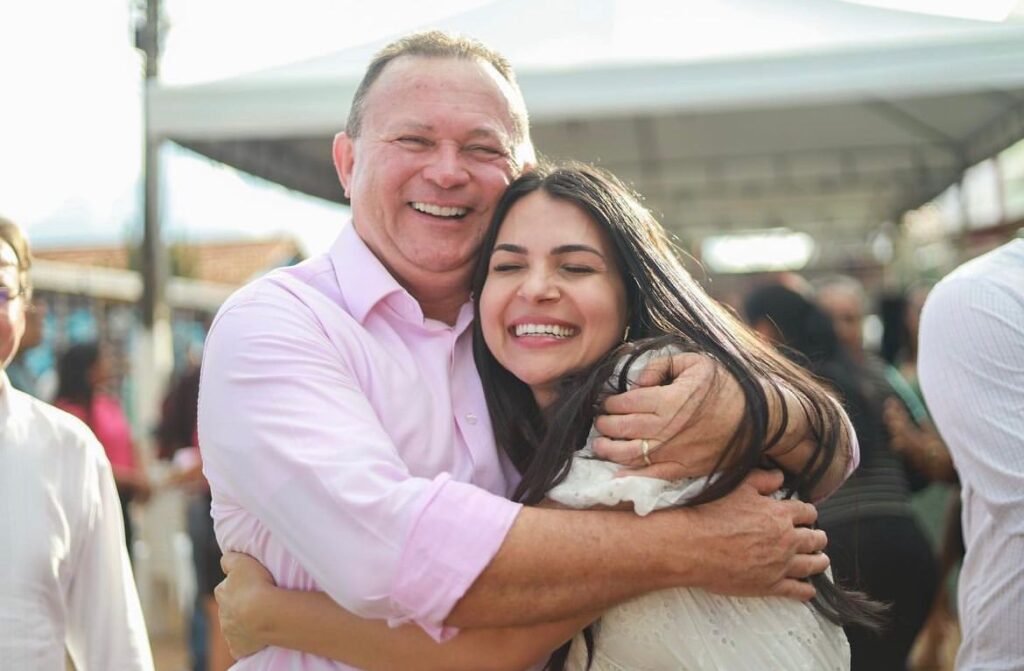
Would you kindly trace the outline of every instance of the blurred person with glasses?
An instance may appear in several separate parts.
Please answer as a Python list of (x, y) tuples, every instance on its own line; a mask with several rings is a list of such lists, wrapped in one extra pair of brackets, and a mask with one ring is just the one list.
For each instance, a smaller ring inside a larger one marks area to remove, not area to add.
[(68, 655), (78, 671), (115, 669), (131, 671), (153, 669), (152, 656), (131, 568), (123, 543), (121, 513), (110, 465), (96, 438), (79, 420), (12, 387), (4, 370), (17, 352), (26, 328), (26, 312), (32, 296), (28, 273), (32, 258), (20, 228), (0, 217), (0, 539), (0, 667), (6, 670), (64, 671)]

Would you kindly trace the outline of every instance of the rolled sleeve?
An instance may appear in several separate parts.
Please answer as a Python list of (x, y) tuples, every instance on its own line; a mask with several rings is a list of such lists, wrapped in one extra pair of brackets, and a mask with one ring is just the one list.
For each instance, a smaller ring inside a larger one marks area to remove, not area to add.
[(426, 623), (442, 622), (476, 577), (496, 554), (521, 507), (488, 494), (475, 487), (440, 477), (434, 494), (413, 524), (402, 554), (396, 583), (392, 595), (399, 612), (409, 613), (408, 618), (390, 618), (389, 624), (397, 626), (409, 620), (415, 621), (436, 640), (446, 640), (458, 630)]
[(520, 506), (481, 489), (454, 481), (445, 472), (428, 478), (413, 476), (360, 384), (353, 363), (309, 308), (293, 298), (269, 294), (236, 303), (217, 318), (206, 344), (199, 407), (200, 444), (205, 470), (215, 496), (215, 519), (234, 505), (255, 518), (317, 584), (305, 584), (274, 551), (274, 546), (232, 527), (229, 520), (217, 519), (218, 537), (224, 549), (246, 551), (264, 562), (282, 586), (323, 590), (345, 608), (362, 617), (416, 623), (439, 638), (452, 632), (442, 629), (443, 619), (496, 553)]

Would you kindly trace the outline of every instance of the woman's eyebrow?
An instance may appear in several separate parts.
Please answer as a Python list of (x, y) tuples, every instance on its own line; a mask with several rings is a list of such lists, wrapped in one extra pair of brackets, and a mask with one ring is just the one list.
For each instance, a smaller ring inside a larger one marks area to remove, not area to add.
[(551, 252), (554, 255), (564, 254), (578, 252), (587, 252), (595, 254), (603, 259), (604, 255), (597, 249), (588, 245), (580, 244), (568, 244), (555, 247)]
[(507, 243), (495, 245), (493, 252), (501, 251), (505, 251), (516, 254), (527, 254), (527, 249), (523, 246)]

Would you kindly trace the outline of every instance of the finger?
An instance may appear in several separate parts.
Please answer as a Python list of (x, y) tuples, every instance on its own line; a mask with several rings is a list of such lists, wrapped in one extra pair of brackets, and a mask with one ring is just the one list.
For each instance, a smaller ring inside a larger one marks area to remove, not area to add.
[(226, 587), (227, 577), (215, 586), (214, 591), (214, 595), (215, 599), (219, 605), (223, 607), (223, 600), (224, 592), (227, 588)]
[(822, 552), (826, 549), (828, 540), (827, 535), (822, 529), (816, 529), (801, 528), (797, 530), (797, 538), (795, 546), (797, 554), (806, 554), (808, 555)]
[(661, 462), (648, 467), (627, 469), (618, 470), (613, 477), (627, 477), (631, 476), (646, 477), (669, 481), (675, 481), (688, 476), (685, 466), (677, 462)]
[[(793, 525), (797, 527), (808, 527), (812, 525), (816, 522), (818, 515), (817, 509), (813, 505), (808, 503), (791, 499), (779, 502), (788, 508)], [(813, 531), (810, 529), (798, 529), (798, 531)]]
[(653, 414), (616, 414), (614, 415), (599, 415), (595, 421), (595, 427), (603, 437), (625, 441), (638, 440), (645, 437), (649, 439), (654, 437), (665, 424), (665, 420)]
[[(624, 466), (641, 467), (648, 465), (643, 458), (643, 440), (638, 439), (628, 440), (616, 440), (601, 436), (594, 440), (593, 449), (596, 455), (603, 459), (617, 463)], [(647, 441), (648, 445), (648, 457), (653, 462), (653, 456), (662, 443), (656, 440), (652, 439)]]
[(606, 413), (614, 415), (625, 415), (643, 413), (653, 413), (657, 411), (662, 397), (663, 390), (657, 386), (640, 387), (618, 394), (610, 396), (605, 400), (603, 408)]
[(220, 559), (220, 565), (224, 573), (228, 574), (233, 570), (244, 555), (233, 552), (225, 552)]
[(778, 470), (764, 470), (758, 469), (751, 472), (745, 479), (745, 483), (755, 488), (761, 495), (769, 495), (779, 490), (783, 486), (784, 478), (782, 471)]
[(663, 356), (652, 359), (637, 376), (635, 381), (637, 386), (646, 387), (660, 385), (666, 380), (672, 378), (677, 378), (684, 373), (709, 361), (705, 356), (695, 353), (680, 353), (672, 356)]
[(822, 573), (827, 569), (830, 564), (828, 556), (822, 553), (817, 554), (803, 554), (797, 555), (792, 559), (787, 567), (786, 577), (796, 579), (805, 579)]
[(812, 584), (800, 580), (787, 578), (782, 580), (771, 589), (771, 595), (807, 602), (814, 598), (816, 591)]

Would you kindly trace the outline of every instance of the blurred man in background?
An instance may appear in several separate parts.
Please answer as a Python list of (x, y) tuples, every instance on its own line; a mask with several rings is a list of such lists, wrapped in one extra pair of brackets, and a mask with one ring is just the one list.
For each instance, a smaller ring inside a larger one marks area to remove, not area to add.
[(1024, 239), (1019, 238), (959, 268), (933, 289), (922, 314), (919, 371), (921, 383), (931, 414), (951, 453), (961, 481), (966, 552), (960, 578), (958, 601), (963, 638), (957, 661), (958, 670), (1024, 669), (1024, 448)]
[(144, 621), (124, 542), (120, 508), (109, 461), (98, 441), (80, 421), (12, 387), (4, 371), (18, 348), (26, 327), (26, 309), (32, 300), (28, 273), (31, 259), (27, 243), (16, 225), (0, 218), (0, 512), (0, 638), (0, 665), (6, 671), (64, 671), (66, 650), (78, 671), (144, 671), (154, 668)]

